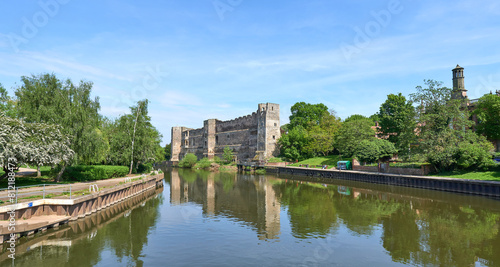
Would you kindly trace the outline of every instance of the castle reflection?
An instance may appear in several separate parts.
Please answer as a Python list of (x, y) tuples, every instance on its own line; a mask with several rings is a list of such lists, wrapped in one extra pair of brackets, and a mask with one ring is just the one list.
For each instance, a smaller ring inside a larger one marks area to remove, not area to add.
[(217, 173), (200, 171), (196, 172), (175, 169), (171, 171), (170, 184), (170, 189), (171, 203), (175, 205), (190, 202), (196, 203), (202, 205), (204, 214), (209, 217), (213, 217), (222, 216), (236, 219), (255, 228), (259, 238), (263, 240), (270, 239), (278, 239), (280, 232), (280, 203), (272, 183), (278, 179), (268, 178), (264, 176), (244, 175), (233, 173)]

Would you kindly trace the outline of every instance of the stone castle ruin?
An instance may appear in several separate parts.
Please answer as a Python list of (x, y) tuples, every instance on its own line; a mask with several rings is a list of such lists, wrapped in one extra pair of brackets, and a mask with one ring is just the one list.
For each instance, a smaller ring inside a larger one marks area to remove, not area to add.
[(274, 156), (278, 153), (277, 146), (277, 141), (280, 137), (279, 105), (271, 103), (258, 104), (258, 110), (250, 115), (227, 121), (222, 121), (215, 119), (209, 119), (204, 121), (203, 128), (196, 129), (192, 129), (184, 127), (172, 127), (171, 141), (172, 147), (172, 153), (171, 162), (179, 162), (187, 153), (191, 153), (195, 155), (200, 159), (206, 157), (213, 160), (214, 156), (222, 157), (223, 151), (225, 147), (231, 148), (237, 162), (250, 161), (262, 161)]

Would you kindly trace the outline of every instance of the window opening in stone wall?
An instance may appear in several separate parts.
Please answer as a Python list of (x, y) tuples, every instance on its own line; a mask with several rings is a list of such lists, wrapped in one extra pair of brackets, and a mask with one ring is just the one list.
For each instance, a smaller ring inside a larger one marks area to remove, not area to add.
[(274, 108), (273, 106), (271, 110), (272, 110), (273, 112)]
[(274, 135), (272, 136), (273, 140), (275, 140), (275, 136)]
[(275, 128), (277, 125), (277, 123), (274, 123)]

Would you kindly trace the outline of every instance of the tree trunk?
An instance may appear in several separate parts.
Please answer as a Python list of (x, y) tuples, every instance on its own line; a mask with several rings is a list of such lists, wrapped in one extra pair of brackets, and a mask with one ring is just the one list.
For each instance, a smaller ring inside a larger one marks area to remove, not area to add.
[(136, 120), (135, 120), (133, 136), (132, 143), (131, 164), (130, 162), (129, 176), (131, 173), (132, 175), (133, 159), (134, 145), (136, 129), (138, 118), (140, 110), (140, 105), (141, 103), (139, 102), (136, 116)]
[(59, 182), (64, 172), (66, 167), (66, 163), (63, 163), (63, 165), (61, 169), (57, 175), (55, 179), (55, 182)]
[(39, 164), (37, 167), (37, 177), (36, 175), (37, 178), (41, 177), (41, 169)]

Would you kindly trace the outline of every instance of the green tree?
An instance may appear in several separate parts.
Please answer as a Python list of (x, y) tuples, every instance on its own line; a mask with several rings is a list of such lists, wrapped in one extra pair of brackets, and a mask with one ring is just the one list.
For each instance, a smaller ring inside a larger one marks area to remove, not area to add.
[(362, 162), (366, 162), (370, 163), (379, 161), (380, 160), (386, 160), (390, 159), (393, 155), (397, 153), (397, 151), (392, 143), (386, 140), (382, 139), (377, 139), (373, 138), (375, 139), (362, 140), (358, 146), (357, 145), (356, 150), (353, 155), (358, 158)]
[[(138, 101), (136, 106), (130, 107), (131, 114), (122, 115), (118, 119), (111, 123), (109, 121), (105, 128), (109, 139), (110, 149), (107, 158), (108, 163), (122, 165), (129, 165), (131, 161), (136, 164), (135, 170), (139, 163), (151, 163), (162, 160), (164, 156), (163, 149), (160, 145), (161, 139), (161, 135), (151, 123), (151, 119), (148, 115), (148, 100)], [(135, 127), (135, 136), (134, 133), (134, 125)], [(134, 144), (132, 149), (132, 141)]]
[(365, 116), (359, 114), (355, 114), (353, 115), (352, 115), (348, 117), (343, 121), (346, 122), (347, 122), (359, 120), (366, 120), (370, 119)]
[(92, 82), (81, 81), (79, 85), (75, 85), (71, 80), (61, 81), (53, 74), (42, 74), (37, 76), (22, 76), (21, 79), (22, 84), (16, 90), (18, 115), (27, 122), (58, 124), (63, 127), (63, 133), (70, 137), (70, 148), (75, 151), (77, 161), (85, 164), (92, 163), (98, 163), (108, 148), (104, 138), (99, 130), (101, 119), (99, 114), (100, 106), (98, 97), (91, 99)]
[(491, 140), (500, 140), (500, 97), (496, 95), (487, 94), (482, 97), (479, 100), (473, 113), (477, 116), (478, 123), (477, 128), (477, 132), (484, 135)]
[(290, 129), (294, 128), (298, 126), (302, 126), (304, 128), (308, 128), (308, 126), (312, 124), (317, 126), (320, 122), (323, 115), (328, 114), (328, 107), (321, 103), (317, 104), (311, 104), (303, 102), (298, 102), (291, 107), (291, 114), (289, 118), (290, 119), (289, 128)]
[(190, 153), (187, 153), (184, 157), (184, 158), (179, 161), (179, 167), (184, 168), (192, 168), (197, 162), (197, 158), (194, 154)]
[(394, 143), (400, 154), (407, 154), (411, 143), (416, 142), (415, 128), (416, 130), (416, 113), (411, 101), (406, 101), (406, 98), (400, 93), (397, 95), (391, 94), (387, 96), (387, 99), (381, 106), (378, 114), (379, 118), (379, 124), (380, 128), (379, 130), (390, 142)]
[(309, 154), (316, 156), (320, 154), (325, 156), (332, 152), (334, 148), (334, 139), (339, 129), (341, 124), (340, 119), (335, 116), (335, 111), (331, 110), (330, 112), (327, 112), (321, 117), (318, 125), (313, 124), (308, 127), (307, 132), (307, 141), (304, 147), (304, 151)]
[(225, 164), (228, 164), (232, 162), (233, 160), (233, 151), (230, 147), (226, 146), (227, 147), (224, 147), (222, 158)]
[(14, 118), (17, 117), (17, 111), (16, 106), (15, 108), (16, 103), (8, 94), (7, 90), (3, 87), (1, 83), (0, 84), (0, 112), (3, 112), (6, 116)]
[[(429, 163), (432, 163), (437, 171), (444, 171), (465, 168), (482, 168), (487, 166), (491, 163), (491, 159), (487, 159), (483, 156), (486, 155), (492, 150), (492, 146), (484, 137), (476, 135), (470, 128), (474, 123), (468, 119), (470, 118), (468, 111), (462, 100), (451, 100), (451, 89), (444, 87), (440, 87), (442, 83), (431, 80), (425, 80), (427, 88), (417, 87), (417, 92), (411, 95), (412, 101), (420, 104), (417, 109), (418, 124), (419, 152), (423, 154)], [(472, 149), (473, 152), (467, 153), (466, 149)]]
[(301, 126), (296, 127), (288, 130), (286, 134), (282, 135), (278, 141), (278, 145), (280, 149), (281, 158), (282, 156), (288, 160), (293, 161), (301, 160), (308, 157), (305, 147), (307, 144), (307, 131)]
[(164, 150), (165, 160), (169, 161), (171, 157), (171, 144), (166, 144), (164, 148)]
[(337, 134), (335, 139), (335, 143), (336, 147), (343, 156), (349, 157), (353, 156), (356, 151), (359, 144), (364, 140), (370, 140), (375, 138), (375, 131), (372, 127), (372, 121), (369, 119), (361, 119), (357, 120), (352, 120), (347, 122), (343, 122)]

